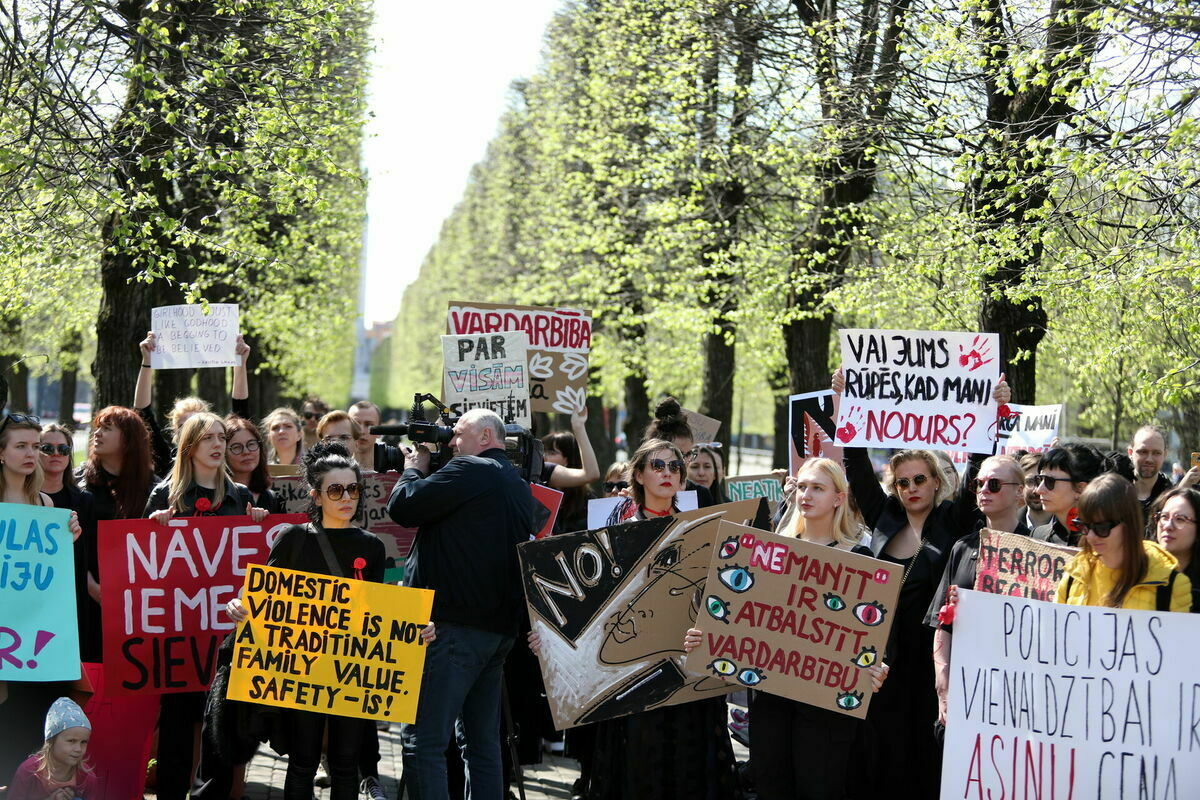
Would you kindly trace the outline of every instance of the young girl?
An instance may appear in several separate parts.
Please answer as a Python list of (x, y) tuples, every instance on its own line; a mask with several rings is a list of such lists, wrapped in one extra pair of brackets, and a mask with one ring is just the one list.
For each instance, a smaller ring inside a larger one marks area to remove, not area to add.
[[(846, 795), (852, 747), (860, 723), (859, 719), (759, 691), (755, 692), (751, 703), (750, 748), (755, 787), (761, 800), (842, 800)], [(809, 459), (797, 475), (792, 507), (778, 532), (816, 544), (870, 556), (872, 551), (858, 544), (859, 521), (848, 505), (848, 483), (842, 467), (828, 458)], [(880, 662), (870, 668), (872, 688), (876, 692), (886, 679), (888, 667)], [(701, 630), (692, 628), (686, 634), (683, 648), (689, 652), (702, 642)]]
[(1191, 581), (1186, 575), (1176, 571), (1177, 560), (1158, 543), (1143, 539), (1144, 526), (1141, 506), (1134, 485), (1119, 475), (1109, 473), (1093, 479), (1078, 498), (1078, 516), (1072, 520), (1080, 535), (1080, 553), (1066, 565), (1055, 599), (1058, 603), (1132, 609), (1186, 612), (1192, 610)]
[[(311, 500), (308, 512), (312, 523), (289, 527), (276, 539), (267, 563), (272, 566), (326, 575), (334, 574), (331, 564), (326, 561), (318, 536), (327, 536), (338, 570), (345, 577), (382, 583), (386, 555), (383, 543), (373, 534), (353, 526), (351, 521), (359, 515), (363, 501), (361, 468), (348, 454), (354, 443), (318, 442), (305, 454), (304, 473)], [(326, 749), (331, 780), (331, 800), (355, 800), (358, 795), (358, 750), (362, 737), (362, 725), (359, 719), (307, 711), (291, 710), (292, 742), (284, 788), (284, 800), (311, 800), (313, 781), (321, 755), (323, 736), (328, 733)], [(228, 615), (236, 622), (244, 620), (249, 613), (239, 597), (227, 604)], [(434, 638), (432, 624), (422, 633), (427, 642)]]
[[(164, 526), (175, 516), (191, 517), (200, 515), (227, 516), (249, 515), (255, 522), (261, 522), (268, 513), (266, 509), (255, 507), (248, 488), (232, 481), (226, 462), (226, 429), (221, 419), (210, 412), (197, 412), (188, 419), (178, 436), (178, 451), (170, 478), (161, 482), (152, 492), (145, 508), (145, 516)], [(184, 800), (191, 784), (194, 730), (203, 717), (205, 692), (163, 693), (160, 704), (157, 788), (158, 800)]]
[(39, 752), (31, 756), (21, 764), (11, 782), (7, 796), (8, 800), (72, 800), (79, 798), (90, 800), (97, 796), (98, 784), (95, 776), (85, 764), (84, 759), (92, 727), (81, 708), (69, 698), (60, 697), (51, 706), (45, 719), (44, 732), (44, 744)]

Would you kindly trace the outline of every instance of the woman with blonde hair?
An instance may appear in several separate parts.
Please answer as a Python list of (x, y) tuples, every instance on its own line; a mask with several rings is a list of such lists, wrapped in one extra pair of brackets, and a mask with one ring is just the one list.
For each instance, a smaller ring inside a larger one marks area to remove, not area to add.
[[(749, 732), (752, 757), (750, 764), (758, 797), (764, 800), (843, 800), (847, 794), (854, 741), (861, 725), (859, 719), (757, 690), (751, 699)], [(807, 460), (796, 476), (792, 504), (777, 533), (812, 543), (870, 557), (872, 551), (858, 544), (859, 521), (849, 505), (847, 476), (839, 464), (825, 457)], [(872, 690), (877, 692), (887, 678), (888, 666), (877, 660), (870, 668)], [(692, 628), (685, 635), (684, 648), (689, 652), (702, 642), (701, 630)]]
[(1066, 565), (1055, 599), (1056, 603), (1130, 609), (1189, 612), (1192, 605), (1191, 582), (1188, 576), (1177, 570), (1177, 559), (1158, 543), (1143, 538), (1145, 528), (1136, 488), (1128, 480), (1114, 473), (1106, 473), (1090, 482), (1078, 497), (1077, 517), (1071, 520), (1080, 534), (1080, 553)]
[[(260, 522), (268, 515), (265, 509), (255, 508), (249, 489), (232, 481), (226, 460), (227, 430), (221, 418), (209, 412), (200, 412), (190, 416), (178, 435), (178, 451), (170, 477), (155, 487), (146, 505), (145, 515), (163, 526), (176, 516), (231, 516), (248, 515), (256, 522)], [(184, 800), (191, 785), (194, 733), (203, 716), (205, 692), (163, 693), (160, 706), (157, 785), (159, 800)]]
[[(873, 556), (899, 566), (902, 572), (900, 593), (886, 654), (893, 673), (867, 713), (877, 761), (866, 770), (868, 787), (861, 794), (889, 795), (897, 785), (907, 785), (914, 796), (936, 796), (940, 787), (940, 747), (934, 735), (939, 708), (933, 680), (933, 630), (925, 624), (926, 614), (954, 543), (971, 531), (979, 512), (967, 481), (952, 497), (938, 458), (930, 450), (904, 449), (891, 456), (886, 490), (880, 486), (865, 448), (847, 448), (843, 450), (851, 494), (871, 534), (870, 548)], [(1004, 405), (1012, 394), (1002, 374), (993, 392), (993, 401)], [(841, 368), (833, 374), (832, 389), (840, 395), (845, 384)]]

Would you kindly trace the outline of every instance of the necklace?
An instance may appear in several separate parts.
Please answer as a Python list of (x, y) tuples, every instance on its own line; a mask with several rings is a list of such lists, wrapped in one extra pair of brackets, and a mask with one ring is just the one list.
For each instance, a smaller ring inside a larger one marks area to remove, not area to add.
[(642, 512), (648, 516), (659, 517), (663, 517), (669, 515), (671, 512), (671, 510), (665, 510), (661, 512), (655, 511), (648, 508), (642, 505)]

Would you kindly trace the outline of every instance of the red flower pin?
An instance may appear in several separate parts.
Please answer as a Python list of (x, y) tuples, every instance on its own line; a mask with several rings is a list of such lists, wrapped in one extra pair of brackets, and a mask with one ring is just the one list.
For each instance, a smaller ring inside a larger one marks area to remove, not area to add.
[(366, 565), (366, 561), (363, 557), (358, 557), (354, 560), (353, 565), (356, 579), (361, 580), (363, 579), (362, 572)]
[(1079, 519), (1079, 513), (1077, 507), (1072, 507), (1068, 513), (1066, 519), (1066, 526), (1071, 532), (1075, 533), (1079, 532), (1080, 529), (1078, 525)]
[(196, 511), (201, 514), (209, 512), (212, 508), (212, 502), (208, 499), (202, 497), (196, 500), (195, 507)]

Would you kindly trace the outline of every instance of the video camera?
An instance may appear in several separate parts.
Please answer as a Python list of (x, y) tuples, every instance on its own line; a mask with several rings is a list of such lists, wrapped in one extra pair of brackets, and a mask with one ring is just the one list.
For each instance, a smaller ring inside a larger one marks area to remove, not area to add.
[[(369, 432), (375, 435), (406, 435), (413, 444), (426, 443), (436, 445), (437, 449), (431, 454), (430, 471), (437, 471), (454, 456), (448, 445), (454, 436), (453, 426), (460, 417), (435, 396), (427, 393), (415, 393), (408, 424), (371, 426)], [(518, 470), (524, 480), (530, 483), (540, 482), (544, 460), (542, 443), (527, 428), (509, 423), (505, 428), (505, 454)], [(404, 471), (405, 449), (378, 442), (374, 446), (374, 464), (377, 472)], [(449, 423), (444, 425), (426, 420), (424, 405), (428, 401), (438, 409), (437, 418)]]

